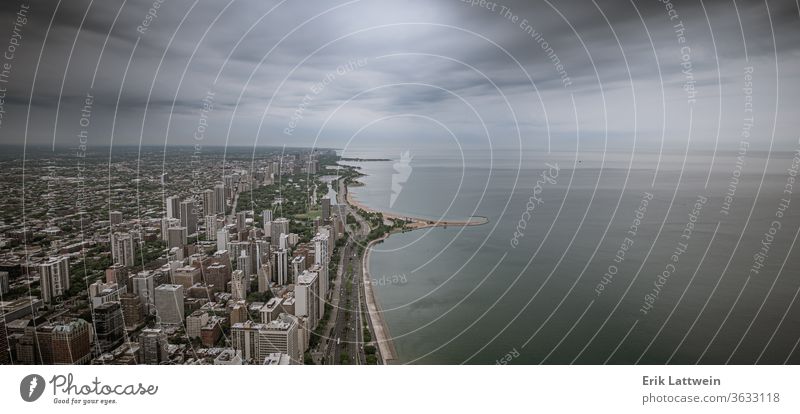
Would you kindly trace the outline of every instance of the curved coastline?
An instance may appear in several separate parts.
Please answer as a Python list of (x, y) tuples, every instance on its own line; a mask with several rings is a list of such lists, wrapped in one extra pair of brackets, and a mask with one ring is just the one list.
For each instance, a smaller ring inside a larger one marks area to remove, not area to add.
[(399, 219), (405, 221), (408, 229), (413, 230), (432, 227), (465, 226), (477, 226), (489, 223), (488, 217), (482, 216), (473, 216), (466, 220), (436, 220), (410, 216), (403, 215), (371, 208), (360, 202), (354, 198), (346, 185), (346, 202), (353, 207), (358, 208), (371, 213), (381, 213), (385, 219), (395, 220)]
[[(386, 240), (391, 234), (403, 230), (397, 229), (389, 232), (367, 244), (362, 262), (362, 281), (365, 288), (365, 296), (367, 303), (367, 310), (371, 322), (374, 339), (378, 346), (383, 364), (388, 364), (397, 359), (397, 352), (391, 335), (378, 300), (372, 287), (369, 266), (369, 257), (373, 246)], [(476, 226), (485, 224), (489, 222), (488, 217), (474, 216), (467, 220), (431, 220), (423, 218), (406, 216), (371, 208), (356, 200), (352, 195), (349, 188), (350, 185), (364, 185), (358, 181), (348, 185), (344, 184), (345, 200), (351, 207), (373, 213), (381, 213), (385, 219), (394, 220), (400, 219), (406, 222), (405, 230), (415, 230), (433, 227), (464, 226)]]
[(387, 324), (383, 316), (383, 312), (372, 287), (371, 278), (369, 270), (369, 256), (373, 245), (382, 242), (390, 235), (388, 233), (380, 238), (372, 241), (367, 244), (362, 262), (362, 275), (368, 314), (370, 318), (374, 340), (377, 344), (383, 364), (388, 364), (397, 359), (397, 353)]

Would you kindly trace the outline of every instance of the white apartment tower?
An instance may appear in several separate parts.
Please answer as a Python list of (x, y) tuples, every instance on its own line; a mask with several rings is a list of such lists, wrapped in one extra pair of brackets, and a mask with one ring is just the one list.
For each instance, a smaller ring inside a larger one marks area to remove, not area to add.
[(166, 217), (171, 218), (180, 219), (180, 199), (175, 196), (171, 196), (166, 198)]
[(318, 268), (319, 276), (320, 293), (321, 297), (325, 298), (328, 292), (329, 286), (329, 277), (328, 272), (330, 255), (329, 244), (329, 235), (320, 233), (316, 235), (313, 240), (315, 247), (315, 264)]
[(275, 270), (276, 282), (282, 286), (288, 284), (288, 250), (283, 249), (273, 252)]
[(322, 317), (321, 313), (324, 308), (324, 301), (319, 291), (319, 284), (318, 273), (306, 271), (297, 277), (295, 284), (295, 315), (299, 317), (306, 317), (308, 322), (308, 328), (312, 330), (316, 329), (318, 321)]
[(46, 262), (39, 264), (39, 270), (42, 298), (45, 302), (50, 303), (57, 297), (65, 294), (70, 286), (69, 262), (66, 256), (55, 258), (51, 258)]

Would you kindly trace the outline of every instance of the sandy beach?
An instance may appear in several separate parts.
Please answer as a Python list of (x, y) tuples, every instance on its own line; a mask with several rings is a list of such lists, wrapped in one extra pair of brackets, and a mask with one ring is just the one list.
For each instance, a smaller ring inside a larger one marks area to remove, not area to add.
[(389, 234), (381, 238), (374, 240), (367, 245), (362, 263), (362, 270), (363, 284), (365, 291), (365, 295), (369, 317), (372, 322), (372, 330), (373, 337), (379, 349), (383, 364), (389, 364), (397, 358), (396, 350), (387, 325), (383, 316), (382, 308), (376, 298), (372, 287), (371, 278), (369, 270), (369, 256), (372, 246), (383, 241)]
[[(379, 302), (372, 287), (369, 266), (369, 257), (373, 245), (380, 243), (393, 233), (389, 232), (382, 237), (372, 241), (366, 246), (362, 266), (362, 274), (368, 313), (372, 323), (373, 337), (379, 348), (383, 364), (388, 364), (397, 359), (397, 353), (388, 326), (385, 321)], [(352, 196), (348, 186), (344, 186), (346, 202), (352, 207), (372, 213), (380, 212), (386, 220), (405, 220), (407, 229), (414, 230), (432, 227), (465, 226), (476, 226), (488, 223), (488, 219), (484, 217), (473, 217), (468, 220), (431, 220), (423, 218), (405, 216), (373, 209), (361, 203)]]

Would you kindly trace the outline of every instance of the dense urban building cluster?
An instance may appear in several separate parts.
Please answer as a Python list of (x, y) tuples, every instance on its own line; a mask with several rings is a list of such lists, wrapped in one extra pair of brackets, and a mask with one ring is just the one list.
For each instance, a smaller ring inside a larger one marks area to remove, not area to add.
[(0, 364), (294, 364), (327, 362), (324, 354), (311, 354), (328, 319), (338, 260), (332, 257), (347, 240), (346, 219), (328, 195), (330, 181), (324, 179), (338, 163), (334, 150), (280, 149), (257, 154), (218, 151), (204, 158), (184, 148), (163, 156), (164, 162), (144, 163), (157, 157), (140, 156), (135, 150), (121, 155), (88, 157), (54, 156), (47, 152), (29, 154), (24, 166), (19, 158), (3, 160), (7, 183), (24, 168), (25, 177), (5, 191), (24, 191), (25, 203), (18, 197), (6, 197), (0, 244), (0, 312)]

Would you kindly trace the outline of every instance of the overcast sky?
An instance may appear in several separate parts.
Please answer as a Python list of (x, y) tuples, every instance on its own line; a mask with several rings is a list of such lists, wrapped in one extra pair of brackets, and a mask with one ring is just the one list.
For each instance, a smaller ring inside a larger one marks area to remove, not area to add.
[[(0, 132), (3, 143), (78, 146), (85, 97), (92, 95), (88, 141), (89, 146), (126, 145), (313, 145), (328, 147), (423, 144), (478, 146), (572, 149), (579, 148), (653, 148), (664, 147), (737, 150), (746, 119), (745, 102), (751, 95), (754, 120), (750, 147), (759, 150), (798, 148), (800, 12), (795, 1), (676, 1), (665, 6), (662, 1), (501, 1), (475, 6), (460, 0), (382, 1), (163, 0), (146, 29), (142, 25), (154, 0), (56, 0), (32, 2), (24, 26), (15, 18), (23, 2), (9, 0), (0, 5), (3, 50), (22, 36), (13, 56), (1, 59), (8, 73)], [(749, 66), (752, 70), (752, 93), (744, 87)]]

